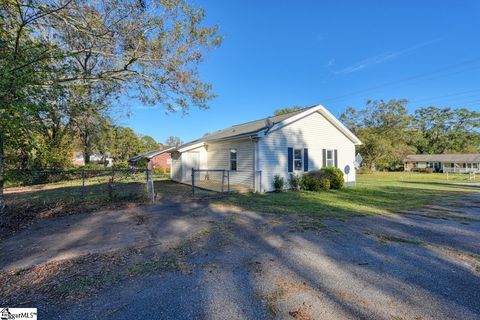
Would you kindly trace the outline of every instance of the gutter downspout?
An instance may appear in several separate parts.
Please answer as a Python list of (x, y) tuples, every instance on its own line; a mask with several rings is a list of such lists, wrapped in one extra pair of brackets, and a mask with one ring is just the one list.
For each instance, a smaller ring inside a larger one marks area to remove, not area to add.
[(258, 190), (257, 184), (261, 181), (257, 181), (257, 173), (259, 165), (258, 156), (258, 141), (259, 137), (255, 137), (251, 136), (250, 138), (253, 144), (253, 170), (252, 175), (253, 173), (253, 186), (254, 192), (261, 192), (261, 190)]

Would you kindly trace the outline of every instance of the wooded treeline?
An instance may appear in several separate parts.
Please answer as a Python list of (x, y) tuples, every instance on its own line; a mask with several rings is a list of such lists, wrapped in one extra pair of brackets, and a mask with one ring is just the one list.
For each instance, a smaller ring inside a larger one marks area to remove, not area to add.
[(368, 101), (365, 107), (358, 108), (349, 107), (341, 116), (341, 121), (360, 138), (363, 144), (357, 147), (357, 151), (364, 157), (363, 165), (369, 168), (382, 170), (396, 168), (408, 154), (474, 153), (480, 153), (480, 113), (466, 108), (454, 108), (429, 106), (417, 108), (412, 114), (407, 111), (407, 100), (403, 99), (397, 100), (393, 99), (388, 101), (378, 100)]
[[(74, 143), (82, 146), (85, 153), (95, 152), (94, 148), (105, 149), (103, 142), (112, 142), (102, 135), (133, 136), (129, 129), (119, 127), (112, 130), (99, 130), (112, 125), (108, 119), (114, 105), (122, 106), (122, 100), (135, 99), (146, 105), (162, 106), (166, 112), (178, 111), (187, 112), (191, 106), (206, 108), (208, 102), (214, 95), (211, 90), (211, 85), (201, 80), (197, 67), (206, 52), (220, 44), (221, 38), (217, 33), (218, 27), (204, 25), (205, 11), (201, 8), (192, 6), (184, 0), (2, 0), (0, 4), (0, 210), (2, 205), (4, 158), (5, 152), (8, 166), (23, 168), (49, 165), (53, 167), (64, 164), (70, 146)], [(119, 157), (126, 158), (122, 153), (125, 146), (120, 143), (112, 143)], [(119, 107), (117, 112), (127, 113), (124, 107)], [(125, 143), (129, 139), (118, 139)]]

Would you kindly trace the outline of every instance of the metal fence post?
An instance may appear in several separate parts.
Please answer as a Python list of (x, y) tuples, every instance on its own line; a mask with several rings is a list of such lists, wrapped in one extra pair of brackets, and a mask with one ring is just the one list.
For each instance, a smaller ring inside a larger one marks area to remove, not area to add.
[(147, 169), (146, 171), (147, 179), (147, 192), (153, 204), (155, 201), (155, 192), (154, 187), (152, 170), (151, 169)]
[(227, 173), (227, 191), (229, 194), (230, 190), (230, 170), (228, 170)]
[(85, 197), (85, 171), (86, 170), (82, 169), (82, 174), (81, 172), (82, 179), (82, 183), (81, 196), (83, 200)]
[(224, 190), (225, 176), (225, 168), (222, 172), (222, 180), (221, 191), (223, 194)]
[(195, 175), (194, 170), (194, 168), (190, 169), (192, 170), (191, 178), (192, 182), (191, 180), (192, 184), (192, 197), (195, 197), (195, 184), (194, 173)]

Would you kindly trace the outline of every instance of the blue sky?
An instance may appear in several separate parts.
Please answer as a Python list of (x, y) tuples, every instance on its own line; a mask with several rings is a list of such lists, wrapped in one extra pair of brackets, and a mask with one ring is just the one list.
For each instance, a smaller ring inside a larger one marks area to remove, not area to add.
[(207, 13), (207, 23), (219, 24), (224, 41), (221, 47), (207, 54), (200, 70), (203, 79), (212, 83), (218, 97), (210, 103), (210, 109), (205, 111), (192, 108), (188, 115), (166, 114), (161, 106), (145, 107), (137, 102), (132, 102), (130, 117), (121, 119), (120, 124), (129, 126), (139, 133), (149, 135), (161, 143), (172, 134), (188, 141), (227, 126), (269, 116), (275, 109), (296, 105), (322, 104), (338, 117), (348, 106), (363, 107), (368, 99), (407, 98), (410, 110), (427, 105), (463, 107), (480, 111), (480, 0), (331, 1), (254, 0), (205, 1), (197, 0), (196, 4), (204, 7)]

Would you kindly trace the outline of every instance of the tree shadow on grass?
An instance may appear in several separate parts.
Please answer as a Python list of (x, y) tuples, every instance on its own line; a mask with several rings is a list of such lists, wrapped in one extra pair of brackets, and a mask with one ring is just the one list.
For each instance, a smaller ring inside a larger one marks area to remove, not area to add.
[(414, 188), (407, 184), (397, 186), (359, 187), (350, 187), (339, 190), (323, 191), (319, 192), (291, 191), (280, 193), (258, 194), (241, 194), (225, 199), (226, 203), (236, 205), (246, 210), (252, 210), (263, 212), (286, 214), (307, 215), (315, 217), (344, 217), (361, 215), (388, 214), (412, 208), (423, 206), (453, 195), (458, 196), (460, 192), (465, 194), (465, 188), (453, 188), (446, 190), (441, 190), (430, 188), (419, 188), (416, 184)]

